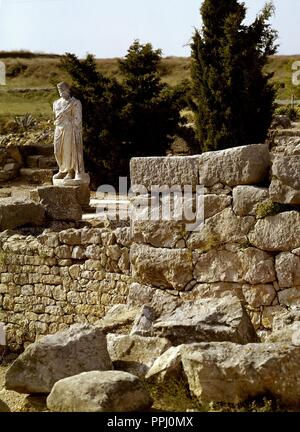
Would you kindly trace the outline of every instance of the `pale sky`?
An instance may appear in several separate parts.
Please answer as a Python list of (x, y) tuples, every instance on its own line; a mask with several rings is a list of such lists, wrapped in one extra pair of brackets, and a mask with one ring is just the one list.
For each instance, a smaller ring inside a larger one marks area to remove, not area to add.
[[(134, 39), (139, 39), (142, 43), (151, 42), (155, 48), (162, 48), (164, 56), (188, 56), (190, 52), (189, 43), (194, 27), (198, 28), (202, 25), (199, 10), (202, 0), (0, 0), (0, 50), (13, 50), (24, 49), (36, 52), (49, 52), (61, 54), (71, 52), (83, 57), (88, 52), (94, 54), (99, 58), (123, 57)], [(279, 31), (279, 54), (300, 54), (300, 0), (274, 0), (276, 8), (276, 15), (272, 22), (273, 26)], [(248, 21), (253, 19), (265, 3), (265, 0), (244, 0), (248, 10)]]

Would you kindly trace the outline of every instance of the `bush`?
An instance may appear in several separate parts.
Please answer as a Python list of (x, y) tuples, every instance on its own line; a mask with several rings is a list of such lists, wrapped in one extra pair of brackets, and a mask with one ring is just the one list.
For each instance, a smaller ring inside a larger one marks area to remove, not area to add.
[(192, 71), (193, 89), (191, 107), (195, 113), (198, 141), (205, 151), (217, 150), (264, 141), (272, 120), (274, 99), (276, 91), (273, 85), (269, 81), (273, 74), (265, 74), (263, 70), (270, 56), (276, 52), (276, 48), (274, 44), (277, 34), (268, 23), (273, 11), (272, 4), (268, 3), (252, 24), (247, 27), (244, 23), (247, 8), (236, 0), (204, 0), (201, 10), (203, 25), (202, 31), (196, 30), (192, 43)]
[(278, 115), (286, 115), (292, 121), (296, 121), (300, 116), (300, 109), (298, 108), (293, 107), (290, 105), (285, 105), (283, 106), (277, 107), (275, 110), (275, 114)]
[(256, 215), (258, 219), (262, 219), (269, 216), (273, 216), (282, 212), (286, 210), (286, 206), (282, 204), (276, 203), (275, 203), (270, 199), (267, 200), (259, 204), (256, 209)]
[(28, 66), (26, 64), (19, 62), (15, 63), (14, 63), (7, 66), (6, 75), (6, 76), (10, 78), (14, 78), (20, 75), (21, 74), (26, 70)]
[(185, 91), (184, 85), (172, 88), (162, 83), (158, 73), (159, 65), (161, 61), (161, 51), (153, 49), (151, 44), (142, 45), (136, 40), (129, 49), (125, 58), (119, 62), (119, 68), (122, 75), (122, 83), (118, 83), (114, 78), (108, 78), (97, 71), (95, 59), (92, 55), (88, 55), (86, 59), (81, 62), (74, 54), (66, 54), (62, 60), (62, 66), (69, 74), (73, 81), (72, 91), (75, 97), (81, 100), (83, 107), (84, 139), (84, 150), (87, 157), (89, 170), (96, 172), (101, 179), (113, 183), (113, 179), (119, 176), (128, 174), (130, 158), (137, 156), (151, 156), (165, 155), (175, 133), (179, 132), (184, 122), (179, 114), (186, 104), (184, 99)]

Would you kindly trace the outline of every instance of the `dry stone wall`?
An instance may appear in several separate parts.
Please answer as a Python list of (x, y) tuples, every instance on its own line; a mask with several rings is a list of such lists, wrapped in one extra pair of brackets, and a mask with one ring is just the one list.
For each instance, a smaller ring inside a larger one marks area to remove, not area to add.
[[(300, 216), (299, 155), (286, 156), (278, 152), (276, 157), (269, 152), (268, 145), (258, 145), (230, 149), (218, 152), (208, 153), (190, 158), (152, 158), (149, 164), (146, 159), (134, 159), (131, 164), (131, 178), (134, 188), (142, 184), (149, 194), (142, 199), (150, 201), (151, 186), (161, 180), (160, 186), (173, 187), (177, 185), (190, 184), (195, 192), (197, 183), (204, 185), (204, 223), (194, 232), (186, 231), (186, 220), (162, 221), (144, 221), (137, 217), (132, 219), (133, 243), (130, 254), (133, 279), (140, 284), (140, 290), (149, 294), (149, 288), (163, 290), (184, 300), (196, 300), (209, 297), (222, 297), (231, 293), (237, 296), (246, 307), (257, 330), (271, 330), (274, 316), (287, 308), (300, 305)], [(275, 194), (274, 180), (280, 183), (279, 191)]]
[[(38, 336), (58, 331), (78, 322), (96, 323), (114, 304), (141, 305), (155, 303), (165, 309), (172, 300), (197, 301), (207, 298), (222, 298), (229, 294), (236, 296), (246, 308), (256, 329), (271, 331), (274, 317), (286, 309), (300, 305), (300, 242), (299, 159), (298, 153), (270, 153), (267, 145), (258, 144), (190, 157), (136, 158), (131, 161), (131, 179), (133, 190), (144, 190), (131, 203), (143, 213), (148, 211), (153, 198), (150, 193), (153, 186), (180, 187), (191, 185), (193, 203), (197, 202), (197, 184), (204, 186), (204, 221), (195, 232), (188, 230), (186, 218), (155, 220), (138, 217), (136, 211), (131, 213), (130, 227), (69, 229), (57, 232), (46, 230), (38, 236), (15, 234), (5, 231), (0, 237), (0, 319), (6, 326), (8, 344), (11, 349), (18, 350), (35, 340)], [(166, 197), (162, 194), (159, 198), (162, 205)], [(177, 203), (172, 199), (171, 208)]]
[(119, 228), (113, 231), (107, 229), (93, 228), (70, 229), (59, 232), (45, 232), (37, 237), (18, 234), (11, 235), (8, 231), (1, 234), (1, 241), (0, 267), (1, 271), (0, 298), (0, 322), (5, 322), (7, 337), (7, 343), (10, 349), (18, 350), (35, 340), (38, 336), (56, 332), (66, 328), (75, 323), (94, 323), (101, 318), (112, 305), (125, 303), (130, 282), (128, 232), (129, 228)]

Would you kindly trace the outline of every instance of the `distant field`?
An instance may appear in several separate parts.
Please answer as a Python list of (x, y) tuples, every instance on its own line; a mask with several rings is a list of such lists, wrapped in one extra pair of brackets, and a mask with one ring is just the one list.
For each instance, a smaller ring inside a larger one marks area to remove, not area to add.
[[(5, 63), (7, 71), (7, 86), (0, 86), (0, 116), (10, 116), (24, 114), (28, 112), (35, 114), (39, 114), (51, 116), (52, 112), (52, 101), (56, 98), (55, 85), (58, 81), (69, 80), (68, 75), (60, 69), (60, 57), (54, 55), (50, 56), (44, 55), (36, 56), (31, 53), (13, 53), (9, 56), (0, 52), (0, 60)], [(295, 99), (300, 99), (300, 86), (296, 87), (292, 85), (292, 63), (297, 60), (300, 61), (300, 56), (277, 56), (271, 57), (266, 71), (271, 71), (275, 73), (274, 80), (278, 88), (278, 99), (285, 99), (290, 100), (294, 93)], [(171, 85), (175, 85), (186, 79), (190, 78), (190, 58), (169, 57), (162, 60), (160, 67), (160, 73), (163, 81)], [(118, 79), (121, 78), (118, 72), (118, 59), (99, 59), (97, 62), (98, 70), (108, 76), (112, 76)], [(16, 88), (40, 88), (41, 91), (33, 93), (29, 92), (23, 93), (8, 93), (3, 90)], [(41, 89), (50, 87), (54, 88), (52, 93), (46, 92)]]

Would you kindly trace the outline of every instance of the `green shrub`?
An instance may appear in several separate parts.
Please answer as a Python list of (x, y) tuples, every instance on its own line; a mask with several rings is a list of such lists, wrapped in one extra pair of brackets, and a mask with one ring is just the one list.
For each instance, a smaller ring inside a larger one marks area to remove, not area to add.
[(267, 200), (259, 204), (256, 209), (256, 214), (257, 218), (262, 219), (266, 217), (271, 216), (278, 214), (282, 212), (286, 209), (286, 206), (282, 204), (276, 203), (275, 203), (270, 199)]
[(162, 82), (158, 70), (161, 60), (161, 51), (153, 49), (151, 44), (142, 45), (136, 40), (128, 51), (124, 59), (118, 62), (122, 79), (120, 83), (115, 78), (108, 78), (98, 71), (96, 61), (92, 55), (88, 55), (86, 59), (81, 61), (73, 54), (66, 54), (62, 60), (62, 66), (71, 76), (73, 83), (72, 91), (75, 97), (81, 100), (83, 107), (84, 141), (84, 149), (88, 162), (88, 168), (104, 181), (112, 183), (119, 176), (128, 174), (129, 168), (129, 160), (136, 156), (154, 156), (165, 155), (172, 141), (172, 136), (179, 132), (184, 121), (179, 114), (186, 104), (184, 99), (185, 87), (179, 86), (172, 88)]
[(277, 35), (268, 22), (273, 12), (273, 6), (269, 2), (251, 25), (246, 26), (244, 21), (246, 16), (246, 6), (236, 0), (205, 0), (202, 5), (201, 10), (203, 24), (202, 31), (196, 30), (192, 42), (192, 72), (193, 88), (191, 106), (195, 114), (198, 140), (204, 151), (211, 151), (265, 141), (272, 119), (276, 89), (270, 81), (273, 73), (265, 73), (264, 68), (268, 62), (269, 56), (276, 52), (275, 40)]
[(293, 107), (290, 105), (286, 105), (278, 107), (275, 110), (275, 114), (278, 115), (284, 115), (288, 116), (291, 121), (296, 121), (300, 116), (300, 109), (295, 107)]

